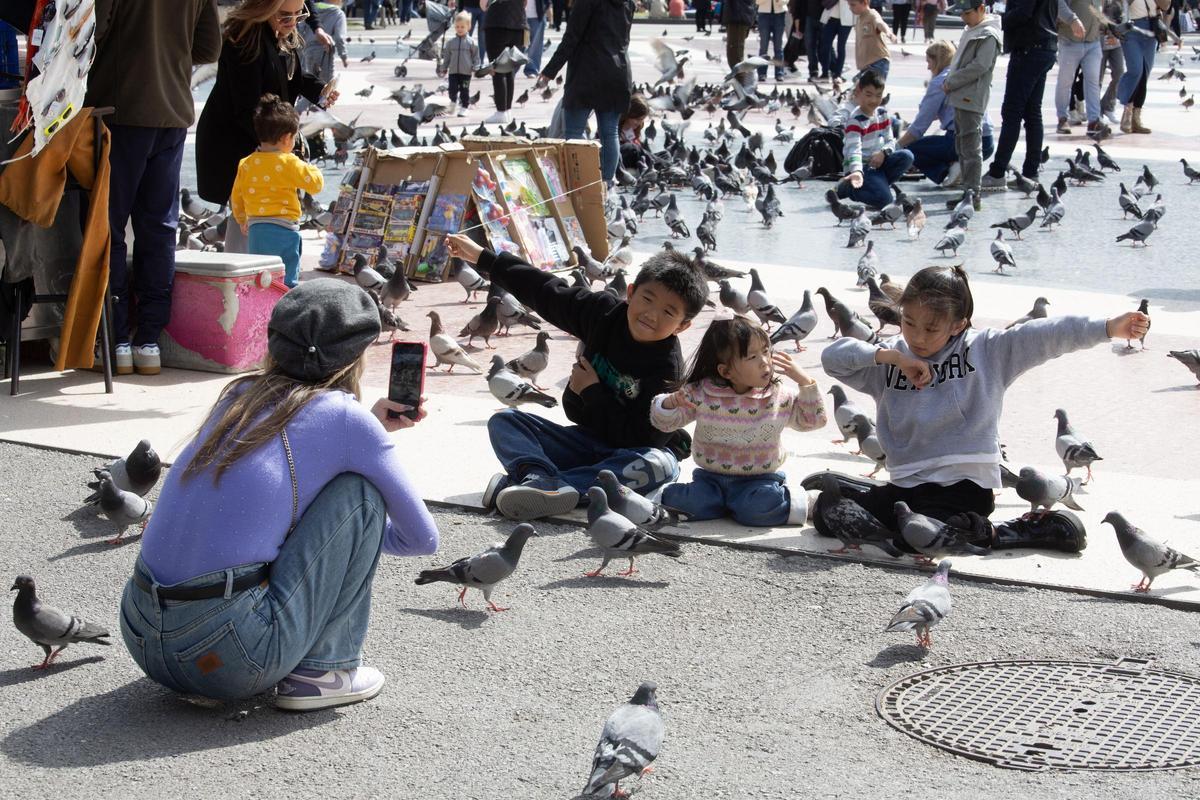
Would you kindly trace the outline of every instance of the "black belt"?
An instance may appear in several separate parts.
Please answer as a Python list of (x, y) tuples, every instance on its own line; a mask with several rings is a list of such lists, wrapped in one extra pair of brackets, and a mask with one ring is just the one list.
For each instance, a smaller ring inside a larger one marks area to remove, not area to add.
[[(197, 600), (224, 597), (226, 589), (226, 582), (222, 581), (208, 586), (188, 587), (159, 587), (156, 594), (160, 599), (175, 600)], [(233, 593), (240, 592), (267, 581), (270, 573), (269, 566), (264, 566), (254, 571), (240, 576), (233, 580), (231, 589)], [(134, 584), (147, 593), (151, 593), (152, 586), (139, 571), (134, 571), (133, 578)]]

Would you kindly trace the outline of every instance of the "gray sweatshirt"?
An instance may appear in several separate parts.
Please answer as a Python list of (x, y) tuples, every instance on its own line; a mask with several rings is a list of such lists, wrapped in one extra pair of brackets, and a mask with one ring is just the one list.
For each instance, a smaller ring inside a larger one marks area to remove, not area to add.
[[(998, 427), (1006, 388), (1022, 373), (1052, 358), (1107, 341), (1106, 320), (1071, 316), (1034, 320), (1006, 330), (970, 328), (952, 340), (930, 360), (933, 382), (917, 392), (897, 366), (875, 364), (876, 346), (846, 336), (824, 350), (821, 362), (827, 374), (873, 397), (877, 404), (877, 435), (887, 456), (887, 467), (894, 480), (919, 473), (938, 473), (940, 483), (953, 483), (946, 468), (962, 464), (964, 477), (980, 483), (979, 464), (990, 464), (988, 488), (1000, 488)], [(914, 356), (899, 334), (883, 342), (881, 346)]]

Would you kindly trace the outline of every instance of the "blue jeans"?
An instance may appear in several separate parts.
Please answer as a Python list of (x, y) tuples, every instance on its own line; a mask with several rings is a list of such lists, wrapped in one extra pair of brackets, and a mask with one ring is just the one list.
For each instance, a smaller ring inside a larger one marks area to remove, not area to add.
[[(269, 581), (226, 597), (186, 601), (158, 599), (158, 586), (140, 558), (134, 567), (151, 586), (151, 591), (142, 590), (132, 579), (126, 583), (121, 603), (120, 624), (123, 640), (135, 662), (151, 679), (175, 691), (220, 699), (243, 699), (267, 690), (297, 667), (320, 670), (357, 668), (369, 621), (371, 589), (387, 521), (384, 502), (378, 491), (360, 475), (345, 473), (334, 478), (311, 503), (271, 564)], [(207, 586), (236, 578), (263, 565), (249, 564), (196, 577), (177, 586)]]
[(1022, 122), (1025, 128), (1025, 154), (1022, 173), (1025, 177), (1037, 179), (1043, 140), (1042, 104), (1047, 74), (1056, 62), (1056, 52), (1052, 50), (1033, 48), (1015, 51), (1011, 54), (1006, 76), (1006, 85), (1001, 108), (1002, 123), (994, 158), (987, 173), (997, 179), (1004, 176), (1020, 135)]
[(856, 81), (863, 74), (868, 71), (876, 71), (886, 82), (890, 69), (890, 59), (884, 58), (871, 63), (857, 73), (854, 79)]
[[(769, 45), (773, 45), (775, 60), (783, 62), (783, 36), (785, 28), (785, 13), (770, 13), (758, 12), (759, 57), (766, 57)], [(767, 75), (767, 69), (765, 66), (758, 69), (758, 80), (765, 80)], [(784, 72), (782, 67), (775, 66), (775, 75), (777, 79), (782, 79)]]
[[(601, 159), (602, 177), (607, 183), (613, 179), (620, 159), (618, 131), (620, 112), (612, 111), (596, 111), (598, 136), (601, 146)], [(563, 115), (565, 139), (583, 139), (588, 118), (593, 110), (586, 108), (572, 108), (563, 105)]]
[(290, 289), (299, 283), (299, 267), (302, 248), (302, 240), (299, 232), (268, 222), (252, 223), (249, 227), (247, 253), (280, 256), (284, 265), (284, 282)]
[(526, 53), (528, 61), (524, 68), (525, 75), (529, 77), (535, 77), (540, 73), (544, 44), (545, 18), (528, 17), (527, 21), (529, 28), (529, 45)]
[[(112, 295), (115, 342), (137, 345), (157, 344), (162, 330), (170, 320), (179, 209), (180, 172), (187, 129), (110, 125), (111, 139), (110, 158), (109, 214), (111, 235), (109, 285)], [(135, 237), (131, 269), (127, 264), (126, 222), (131, 222)], [(136, 307), (136, 322), (130, 319)]]
[(413, 0), (402, 0), (400, 7), (400, 21), (403, 23), (407, 23), (415, 16), (414, 9), (414, 4)]
[[(1122, 47), (1125, 58), (1126, 71), (1118, 84), (1117, 98), (1122, 105), (1129, 104), (1144, 74), (1148, 74), (1153, 69), (1157, 44), (1154, 36), (1146, 36), (1136, 33), (1130, 33), (1122, 40)], [(1133, 24), (1138, 28), (1148, 31), (1152, 30), (1151, 22), (1147, 19), (1138, 19)]]
[(604, 444), (594, 435), (578, 426), (563, 426), (539, 416), (512, 409), (493, 414), (487, 424), (493, 451), (511, 480), (519, 481), (531, 472), (565, 482), (584, 496), (588, 488), (595, 484), (598, 472), (606, 469), (614, 472), (622, 483), (640, 493), (645, 493), (676, 479), (679, 473), (678, 462), (668, 450), (654, 447), (618, 448)]
[[(892, 202), (894, 198), (889, 186), (906, 173), (915, 161), (913, 153), (905, 149), (899, 149), (887, 156), (880, 168), (865, 167), (863, 174), (863, 184), (859, 189), (853, 189), (847, 180), (843, 179), (838, 185), (838, 196), (844, 198), (848, 197), (872, 207), (880, 208)], [(864, 155), (864, 163), (868, 159)]]
[(808, 62), (808, 73), (810, 78), (817, 78), (820, 70), (821, 61), (820, 50), (822, 24), (818, 18), (806, 17), (804, 29), (804, 41), (806, 52), (806, 58)]
[[(840, 77), (844, 68), (846, 44), (853, 26), (843, 26), (837, 21), (832, 19), (823, 24), (820, 51), (821, 75), (830, 75)], [(837, 44), (836, 51), (833, 47), (835, 39)]]
[(486, 50), (484, 38), (485, 31), (482, 23), (486, 13), (477, 7), (473, 8), (469, 7), (464, 10), (471, 16), (471, 25), (469, 33), (476, 36), (476, 42), (479, 55), (479, 61), (476, 66), (482, 65), (486, 59)]
[(381, 0), (362, 0), (363, 4), (363, 11), (364, 27), (368, 28), (373, 27), (379, 12), (381, 4)]
[(1067, 117), (1072, 86), (1077, 68), (1082, 67), (1084, 94), (1087, 122), (1095, 122), (1099, 120), (1100, 112), (1100, 99), (1099, 78), (1102, 55), (1102, 45), (1100, 41), (1078, 43), (1059, 38), (1058, 60), (1059, 66), (1055, 95), (1055, 103), (1057, 115), (1060, 119)]
[[(907, 148), (914, 156), (913, 165), (934, 183), (941, 184), (947, 176), (950, 166), (958, 160), (955, 144), (955, 135), (953, 131), (948, 131), (938, 135), (925, 136), (909, 144)], [(991, 155), (994, 149), (994, 143), (992, 134), (985, 134), (982, 139), (982, 157), (986, 159)]]
[(738, 523), (753, 527), (770, 527), (785, 524), (794, 519), (794, 524), (803, 524), (807, 508), (807, 495), (802, 491), (798, 494), (799, 508), (793, 509), (791, 493), (781, 472), (749, 476), (731, 476), (696, 468), (693, 472), (691, 484), (673, 483), (664, 488), (661, 499), (662, 504), (685, 513), (693, 520), (706, 520), (732, 516)]

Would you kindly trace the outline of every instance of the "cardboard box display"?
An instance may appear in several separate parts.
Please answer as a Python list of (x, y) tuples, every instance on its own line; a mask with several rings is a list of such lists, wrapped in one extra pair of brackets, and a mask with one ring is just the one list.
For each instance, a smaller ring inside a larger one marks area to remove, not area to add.
[(512, 222), (518, 233), (530, 263), (542, 269), (559, 269), (570, 265), (573, 254), (569, 247), (566, 232), (557, 216), (557, 209), (542, 176), (535, 151), (527, 150), (495, 152), (488, 154), (507, 204), (512, 212)]
[[(351, 274), (354, 255), (362, 255), (372, 267), (378, 260), (381, 249), (386, 247), (389, 259), (396, 261), (407, 257), (412, 235), (403, 228), (405, 218), (412, 220), (421, 212), (417, 205), (424, 205), (425, 192), (421, 191), (421, 183), (430, 181), (441, 151), (436, 148), (403, 148), (386, 153), (372, 148), (367, 151), (363, 166), (363, 177), (342, 243), (339, 270)], [(404, 199), (399, 211), (395, 206), (397, 195)]]

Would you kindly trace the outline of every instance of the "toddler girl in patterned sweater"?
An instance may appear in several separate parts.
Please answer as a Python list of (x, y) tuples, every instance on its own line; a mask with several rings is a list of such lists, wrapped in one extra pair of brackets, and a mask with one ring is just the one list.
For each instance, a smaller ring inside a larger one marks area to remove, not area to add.
[[(691, 454), (697, 465), (690, 484), (675, 483), (665, 486), (660, 502), (699, 521), (730, 515), (740, 524), (764, 527), (807, 522), (811, 500), (804, 491), (793, 493), (785, 483), (784, 473), (778, 471), (787, 457), (780, 438), (785, 427), (807, 432), (824, 426), (827, 418), (817, 383), (782, 352), (772, 353), (769, 338), (762, 328), (743, 317), (714, 321), (703, 337), (684, 385), (673, 393), (656, 396), (651, 407), (651, 423), (661, 431), (673, 431), (696, 421)], [(775, 373), (780, 373), (790, 379), (787, 383)]]

